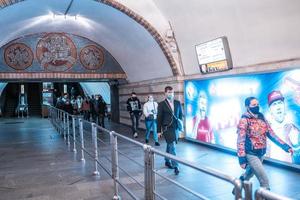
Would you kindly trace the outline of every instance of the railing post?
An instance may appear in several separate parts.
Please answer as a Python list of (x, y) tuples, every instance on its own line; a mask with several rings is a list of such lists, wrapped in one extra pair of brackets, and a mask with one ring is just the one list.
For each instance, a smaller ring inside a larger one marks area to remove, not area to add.
[(144, 171), (145, 192), (145, 200), (155, 200), (155, 193), (154, 195), (155, 189), (155, 182), (154, 163), (154, 154), (151, 150), (151, 146), (147, 145), (144, 145), (144, 162), (145, 166)]
[(244, 181), (243, 184), (243, 185), (245, 192), (245, 198), (243, 199), (248, 200), (252, 200), (252, 182), (248, 181)]
[(56, 115), (56, 123), (55, 121), (56, 125), (56, 129), (58, 132), (59, 134), (59, 123), (58, 125), (59, 121), (59, 111), (57, 108)]
[(64, 141), (66, 141), (66, 114), (67, 113), (63, 112), (63, 129)]
[(94, 144), (94, 151), (95, 159), (94, 157), (95, 161), (95, 172), (94, 170), (93, 175), (99, 176), (100, 175), (98, 169), (98, 151), (97, 136), (97, 128), (95, 124), (96, 123), (92, 123), (92, 140)]
[(59, 133), (62, 134), (62, 113), (60, 109), (59, 112)]
[(261, 194), (262, 190), (261, 188), (260, 188), (256, 190), (255, 193), (255, 200), (264, 200)]
[(70, 146), (70, 116), (67, 112), (67, 145)]
[(75, 117), (76, 116), (72, 115), (72, 120), (73, 134), (73, 152), (77, 153), (76, 152), (76, 136), (75, 121)]
[(83, 161), (85, 161), (84, 154), (84, 144), (83, 129), (83, 122), (82, 118), (79, 118), (79, 128), (81, 143), (81, 161), (85, 162)]
[(114, 136), (114, 131), (111, 131), (110, 134), (110, 141), (112, 150), (111, 154), (112, 164), (112, 176), (114, 183), (114, 193), (113, 200), (117, 200), (121, 199), (118, 193), (119, 193), (118, 189), (118, 185), (119, 175), (118, 158), (118, 151), (117, 136)]
[(234, 192), (235, 190), (235, 200), (241, 200), (242, 198), (242, 183), (240, 179), (238, 178), (237, 177), (234, 181), (235, 183), (234, 188), (235, 186)]

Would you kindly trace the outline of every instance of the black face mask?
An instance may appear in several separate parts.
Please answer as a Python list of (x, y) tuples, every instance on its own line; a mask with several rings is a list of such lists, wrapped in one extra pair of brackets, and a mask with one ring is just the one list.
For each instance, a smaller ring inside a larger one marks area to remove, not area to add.
[(259, 112), (259, 106), (254, 106), (256, 107), (249, 107), (250, 112), (252, 112), (254, 114), (258, 114)]

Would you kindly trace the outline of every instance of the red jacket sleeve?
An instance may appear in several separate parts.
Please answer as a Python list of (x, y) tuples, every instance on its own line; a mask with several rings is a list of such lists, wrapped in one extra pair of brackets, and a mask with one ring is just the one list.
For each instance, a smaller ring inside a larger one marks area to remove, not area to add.
[(246, 164), (247, 162), (245, 149), (245, 145), (247, 132), (248, 125), (247, 120), (246, 118), (241, 118), (238, 125), (237, 130), (238, 137), (237, 140), (237, 154), (239, 159), (239, 163), (242, 164)]

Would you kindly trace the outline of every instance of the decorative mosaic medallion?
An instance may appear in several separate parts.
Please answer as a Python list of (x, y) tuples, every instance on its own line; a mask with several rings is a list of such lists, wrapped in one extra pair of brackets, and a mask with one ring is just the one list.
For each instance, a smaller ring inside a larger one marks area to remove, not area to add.
[(81, 63), (86, 69), (91, 70), (95, 70), (100, 69), (104, 62), (104, 54), (103, 50), (99, 47), (95, 45), (89, 45), (85, 47), (80, 51), (80, 61)]
[(26, 45), (22, 43), (14, 43), (12, 44), (11, 44), (7, 47), (6, 48), (4, 52), (4, 59), (6, 64), (12, 68), (13, 68), (16, 70), (23, 70), (27, 68), (32, 65), (32, 64), (34, 57), (33, 53), (30, 48)]
[(41, 65), (45, 70), (58, 72), (61, 71), (65, 71), (69, 69), (75, 64), (77, 56), (76, 48), (74, 43), (73, 42), (68, 36), (63, 33), (50, 33), (43, 36), (39, 41), (36, 50), (37, 58)]

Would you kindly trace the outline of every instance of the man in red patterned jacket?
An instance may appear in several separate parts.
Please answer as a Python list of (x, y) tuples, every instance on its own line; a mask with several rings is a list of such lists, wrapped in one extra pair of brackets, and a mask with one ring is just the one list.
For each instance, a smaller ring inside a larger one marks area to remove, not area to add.
[(241, 175), (240, 180), (249, 180), (254, 174), (259, 181), (261, 187), (265, 188), (270, 189), (269, 185), (269, 181), (266, 173), (264, 169), (262, 164), (264, 156), (266, 152), (267, 137), (280, 147), (285, 151), (293, 154), (293, 149), (287, 144), (278, 137), (277, 137), (267, 121), (265, 119), (263, 114), (259, 112), (259, 104), (258, 100), (254, 97), (248, 97), (245, 101), (245, 105), (247, 112), (243, 114), (239, 122), (237, 129), (238, 138), (237, 141), (237, 152), (239, 160), (240, 166), (244, 169), (246, 169), (245, 173)]

